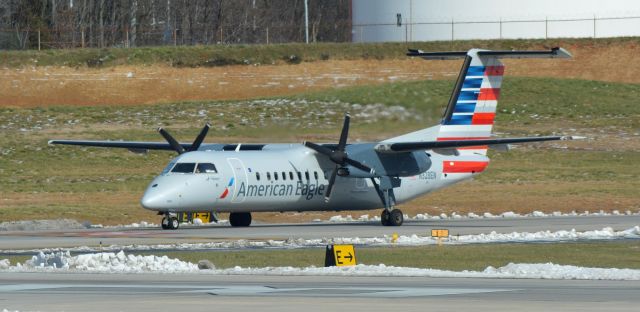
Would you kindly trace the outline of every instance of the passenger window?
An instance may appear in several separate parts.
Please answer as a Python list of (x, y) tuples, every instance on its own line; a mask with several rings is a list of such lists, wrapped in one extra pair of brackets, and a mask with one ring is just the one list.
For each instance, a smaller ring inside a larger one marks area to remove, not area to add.
[(282, 177), (283, 181), (286, 180), (286, 173), (284, 172), (282, 172)]
[(194, 173), (195, 163), (177, 163), (173, 168), (171, 171), (173, 173)]
[(276, 172), (274, 172), (274, 178), (277, 182), (278, 178), (278, 173)]
[(289, 176), (290, 180), (294, 180), (294, 176), (292, 172), (289, 172)]
[(298, 171), (297, 174), (298, 180), (302, 180), (302, 177), (301, 172)]
[(256, 172), (256, 178), (258, 182), (260, 180), (260, 176), (259, 172)]
[(308, 170), (307, 172), (306, 170), (305, 175), (306, 180), (309, 180), (310, 178)]
[(315, 170), (314, 172), (314, 176), (315, 180), (318, 180), (318, 174)]
[(216, 167), (211, 163), (198, 163), (197, 167), (196, 168), (196, 173), (217, 173)]
[(267, 179), (270, 180), (271, 180), (271, 177), (270, 172), (267, 172), (266, 175), (267, 175)]

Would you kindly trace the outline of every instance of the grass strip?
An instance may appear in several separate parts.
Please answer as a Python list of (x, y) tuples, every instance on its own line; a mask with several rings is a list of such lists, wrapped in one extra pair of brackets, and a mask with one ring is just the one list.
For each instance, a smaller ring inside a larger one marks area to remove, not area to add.
[(99, 67), (123, 65), (143, 65), (164, 64), (177, 67), (206, 67), (231, 65), (276, 64), (293, 64), (334, 59), (343, 60), (366, 59), (393, 59), (406, 58), (407, 48), (416, 48), (429, 51), (467, 50), (471, 48), (481, 48), (497, 50), (530, 49), (545, 49), (556, 46), (566, 46), (605, 47), (638, 43), (636, 37), (624, 38), (572, 39), (527, 39), (505, 40), (469, 40), (401, 43), (323, 43), (305, 44), (299, 43), (279, 44), (184, 46), (165, 46), (130, 48), (115, 48), (55, 49), (39, 51), (34, 50), (18, 51), (0, 51), (0, 65), (8, 67), (31, 66), (74, 66)]
[[(510, 263), (551, 263), (587, 267), (640, 269), (640, 240), (625, 240), (627, 241), (603, 242), (530, 243), (455, 245), (412, 247), (356, 247), (356, 255), (359, 264), (375, 265), (380, 264), (408, 267), (427, 268), (458, 271), (467, 270), (484, 270), (487, 266), (500, 267)], [(279, 267), (283, 266), (302, 267), (313, 266), (320, 267), (324, 265), (325, 250), (321, 248), (303, 249), (283, 250), (277, 249), (206, 251), (144, 252), (127, 252), (133, 254), (166, 256), (194, 263), (204, 259), (211, 261), (217, 268), (248, 267)], [(0, 259), (8, 258), (14, 266), (17, 262), (23, 263), (31, 256), (0, 256)]]

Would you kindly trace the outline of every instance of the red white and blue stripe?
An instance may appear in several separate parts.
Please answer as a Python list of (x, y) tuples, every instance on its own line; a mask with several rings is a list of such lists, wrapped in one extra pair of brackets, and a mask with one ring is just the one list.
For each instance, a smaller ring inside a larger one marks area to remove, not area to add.
[[(505, 66), (495, 57), (480, 57), (475, 53), (469, 53), (472, 58), (471, 63), (467, 70), (450, 119), (443, 121), (437, 140), (441, 141), (450, 140), (463, 140), (486, 139), (490, 138), (496, 112), (497, 103), (500, 96), (500, 90)], [(461, 154), (479, 154), (486, 155), (487, 146), (460, 148)]]

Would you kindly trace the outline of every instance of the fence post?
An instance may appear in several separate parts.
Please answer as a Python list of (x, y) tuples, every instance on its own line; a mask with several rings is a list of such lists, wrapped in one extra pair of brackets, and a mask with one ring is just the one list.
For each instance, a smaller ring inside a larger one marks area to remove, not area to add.
[(42, 50), (41, 49), (41, 30), (39, 27), (38, 32), (38, 51)]
[(85, 48), (85, 32), (83, 28), (81, 31), (81, 47), (84, 48)]
[(406, 22), (404, 23), (405, 29), (405, 43), (408, 43), (408, 27)]
[(269, 28), (267, 25), (266, 30), (266, 43), (268, 46), (269, 42)]
[(177, 29), (174, 29), (173, 32), (173, 38), (174, 46), (177, 46)]
[(128, 26), (125, 30), (125, 47), (128, 48), (129, 48), (129, 31)]
[(454, 41), (455, 36), (454, 35), (454, 20), (452, 17), (451, 26), (451, 41)]
[(548, 39), (548, 17), (545, 17), (545, 39)]
[(499, 23), (499, 38), (501, 39), (503, 38), (502, 31), (503, 24), (502, 22), (502, 18), (500, 18)]
[(596, 17), (594, 14), (593, 21), (593, 37), (595, 40), (596, 36)]

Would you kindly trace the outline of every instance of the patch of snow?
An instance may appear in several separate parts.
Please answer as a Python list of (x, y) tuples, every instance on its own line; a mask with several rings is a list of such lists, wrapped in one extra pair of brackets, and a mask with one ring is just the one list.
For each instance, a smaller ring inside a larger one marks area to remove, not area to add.
[(238, 267), (221, 270), (213, 270), (207, 273), (230, 275), (319, 275), (342, 276), (391, 276), (414, 277), (445, 277), (478, 278), (557, 279), (615, 280), (640, 280), (640, 270), (607, 268), (591, 268), (549, 263), (539, 264), (517, 264), (512, 263), (499, 268), (488, 267), (482, 271), (452, 271), (435, 269), (387, 266), (383, 264), (375, 265), (358, 265), (350, 267), (308, 267), (304, 268), (286, 267), (244, 268)]
[[(591, 213), (587, 211), (580, 213), (574, 211), (569, 213), (564, 213), (557, 211), (549, 213), (545, 213), (540, 211), (535, 211), (525, 214), (521, 214), (510, 211), (504, 212), (498, 215), (495, 215), (489, 212), (486, 212), (480, 215), (470, 212), (465, 215), (458, 214), (457, 212), (453, 212), (449, 215), (442, 213), (438, 215), (430, 215), (427, 213), (419, 213), (414, 216), (409, 216), (405, 214), (405, 221), (426, 220), (432, 219), (436, 220), (455, 219), (484, 219), (511, 218), (536, 218), (559, 217), (592, 216), (610, 216), (633, 215), (640, 215), (640, 211), (634, 213), (628, 210), (624, 214), (617, 210), (615, 210), (610, 213), (599, 210), (601, 211)], [(379, 221), (379, 217), (370, 218), (369, 215), (363, 215), (359, 218), (355, 219), (349, 215), (346, 216), (338, 215), (330, 217), (327, 221), (332, 223), (364, 221)]]
[(640, 280), (640, 270), (608, 268), (591, 268), (549, 263), (519, 264), (510, 263), (500, 268), (488, 267), (482, 271), (454, 271), (420, 268), (387, 266), (383, 264), (375, 265), (358, 265), (350, 267), (306, 267), (302, 268), (288, 267), (243, 268), (238, 266), (227, 269), (215, 269), (214, 265), (210, 263), (195, 264), (167, 257), (131, 255), (121, 251), (117, 253), (99, 253), (70, 256), (68, 252), (63, 252), (48, 254), (41, 253), (34, 257), (23, 265), (10, 266), (2, 269), (17, 272), (51, 271), (117, 273), (181, 273), (227, 275), (267, 275), (360, 276), (392, 276), (425, 277), (504, 278), (548, 279), (622, 280)]
[(172, 259), (165, 256), (160, 257), (153, 255), (144, 256), (140, 255), (128, 255), (121, 251), (117, 253), (103, 253), (85, 254), (73, 256), (68, 252), (58, 252), (46, 254), (42, 252), (28, 260), (22, 265), (19, 264), (13, 267), (9, 267), (8, 270), (15, 271), (54, 270), (59, 269), (69, 271), (92, 272), (117, 273), (135, 273), (154, 272), (171, 273), (188, 272), (197, 270), (197, 265), (176, 259)]

